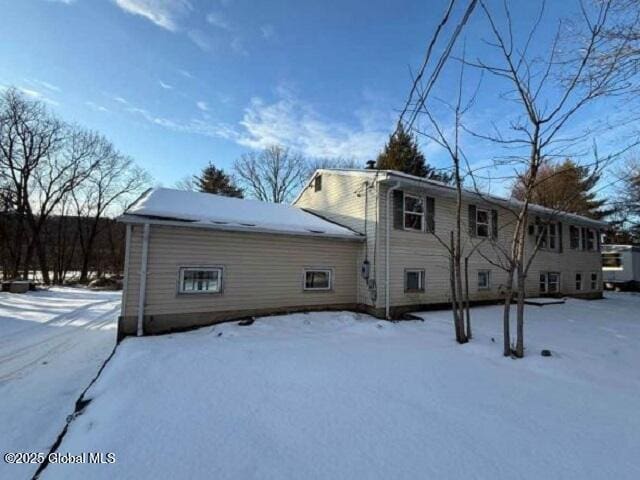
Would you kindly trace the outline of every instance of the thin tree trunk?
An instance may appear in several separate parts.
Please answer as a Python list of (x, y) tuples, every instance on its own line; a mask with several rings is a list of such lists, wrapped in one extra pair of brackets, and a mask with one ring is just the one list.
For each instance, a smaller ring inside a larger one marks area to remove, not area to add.
[(508, 274), (507, 284), (507, 288), (505, 294), (505, 300), (503, 314), (503, 356), (511, 356), (510, 329), (510, 308), (512, 299), (513, 291), (513, 270), (511, 269)]
[(521, 359), (524, 355), (524, 321), (525, 277), (523, 272), (519, 271), (518, 274), (518, 286), (517, 309), (517, 332), (515, 356)]
[(470, 314), (469, 286), (469, 281), (468, 268), (469, 258), (465, 256), (465, 265), (464, 269), (465, 279), (465, 298), (464, 298), (466, 317), (466, 332), (467, 340), (472, 340), (472, 334)]

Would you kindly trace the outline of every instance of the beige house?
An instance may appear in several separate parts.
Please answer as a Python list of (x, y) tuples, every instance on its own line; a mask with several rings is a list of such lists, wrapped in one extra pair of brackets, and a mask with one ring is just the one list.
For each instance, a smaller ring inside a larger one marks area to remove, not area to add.
[[(447, 242), (455, 223), (455, 191), (450, 186), (397, 172), (373, 170), (317, 170), (291, 206), (166, 189), (151, 189), (129, 208), (121, 218), (128, 226), (122, 313), (119, 324), (119, 335), (164, 332), (254, 315), (315, 309), (345, 309), (365, 311), (383, 318), (396, 318), (405, 312), (446, 305), (449, 300), (449, 260), (442, 242)], [(533, 259), (527, 285), (528, 296), (561, 295), (600, 298), (602, 294), (600, 233), (605, 224), (591, 219), (534, 206), (530, 207), (529, 252), (541, 234), (541, 248)], [(465, 191), (463, 210), (463, 249), (468, 261), (470, 299), (475, 302), (499, 301), (507, 278), (500, 253), (509, 243), (512, 230), (514, 201)]]

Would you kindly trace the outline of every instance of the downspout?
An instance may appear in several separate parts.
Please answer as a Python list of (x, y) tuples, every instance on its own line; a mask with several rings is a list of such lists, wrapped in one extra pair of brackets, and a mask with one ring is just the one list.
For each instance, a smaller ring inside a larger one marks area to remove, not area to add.
[(137, 336), (142, 336), (144, 333), (143, 328), (144, 314), (144, 310), (146, 290), (148, 256), (148, 249), (150, 225), (146, 222), (143, 228), (143, 238), (141, 258), (140, 283), (137, 326)]
[(397, 182), (387, 190), (386, 201), (386, 225), (385, 260), (385, 315), (387, 320), (391, 320), (390, 315), (390, 215), (391, 193), (401, 186)]
[(130, 250), (130, 245), (131, 231), (132, 227), (131, 224), (126, 224), (125, 249), (124, 271), (123, 282), (123, 288), (121, 308), (121, 317), (125, 318), (126, 314), (126, 305), (128, 289), (129, 266)]

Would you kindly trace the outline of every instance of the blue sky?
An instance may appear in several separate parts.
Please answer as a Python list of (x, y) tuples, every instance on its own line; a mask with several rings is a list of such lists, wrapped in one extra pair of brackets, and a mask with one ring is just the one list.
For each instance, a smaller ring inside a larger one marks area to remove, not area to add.
[[(275, 142), (290, 146), (310, 157), (353, 157), (362, 161), (376, 156), (393, 127), (410, 87), (409, 67), (416, 68), (421, 62), (426, 43), (445, 6), (442, 0), (357, 1), (235, 0), (0, 0), (4, 23), (0, 33), (0, 86), (15, 85), (31, 96), (43, 100), (65, 119), (102, 132), (152, 174), (157, 182), (169, 186), (182, 177), (196, 172), (209, 161), (227, 169), (240, 154)], [(503, 115), (484, 93), (474, 110), (477, 121)], [(467, 32), (467, 49), (473, 55), (485, 48), (480, 40), (480, 20), (473, 21)], [(518, 22), (529, 22), (535, 13), (535, 2), (517, 2)], [(431, 162), (444, 166), (447, 160), (427, 143), (424, 148)], [(444, 97), (451, 94), (452, 71), (446, 72), (439, 94)], [(478, 148), (478, 158), (485, 161), (490, 154)], [(559, 1), (550, 15), (563, 12)], [(492, 94), (500, 89), (488, 84)]]

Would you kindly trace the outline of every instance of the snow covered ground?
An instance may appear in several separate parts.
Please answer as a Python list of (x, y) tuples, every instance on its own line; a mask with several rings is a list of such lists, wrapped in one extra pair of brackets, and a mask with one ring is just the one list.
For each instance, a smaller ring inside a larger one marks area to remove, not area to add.
[[(21, 295), (0, 292), (0, 452), (47, 452), (66, 423), (66, 417), (73, 412), (76, 399), (92, 380), (115, 345), (117, 316), (119, 312), (121, 292), (102, 292), (71, 288), (53, 288)], [(0, 478), (30, 478), (38, 465), (11, 465), (0, 461)]]
[[(186, 333), (125, 340), (89, 392), (92, 403), (71, 424), (59, 452), (114, 452), (118, 461), (111, 465), (49, 465), (42, 479), (126, 478), (307, 479), (401, 478), (520, 479), (636, 479), (640, 477), (640, 295), (610, 294), (602, 301), (568, 300), (565, 305), (527, 306), (527, 357), (521, 361), (501, 357), (500, 306), (473, 309), (475, 339), (466, 346), (455, 345), (449, 312), (423, 313), (424, 321), (390, 323), (351, 313), (313, 313), (264, 318), (249, 326), (226, 324)], [(553, 357), (540, 357), (541, 348), (551, 349)]]

